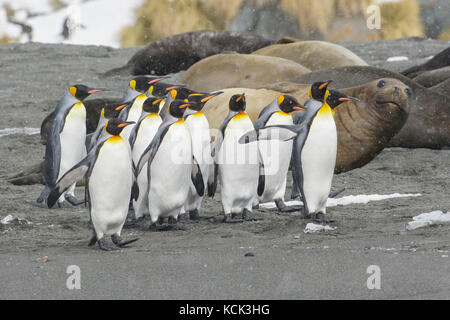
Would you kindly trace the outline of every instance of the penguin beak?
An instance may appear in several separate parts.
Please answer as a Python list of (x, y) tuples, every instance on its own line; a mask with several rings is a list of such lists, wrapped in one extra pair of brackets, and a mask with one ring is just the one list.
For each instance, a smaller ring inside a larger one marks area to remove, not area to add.
[(332, 81), (333, 80), (327, 80), (326, 82), (319, 86), (319, 90), (321, 90), (328, 86)]
[(159, 99), (155, 100), (152, 104), (154, 105), (159, 103), (164, 99)]
[(173, 86), (171, 86), (166, 88), (165, 90), (168, 91), (179, 88), (179, 86), (177, 85)]
[(220, 92), (213, 93), (200, 100), (202, 104), (203, 103), (204, 103), (217, 96), (223, 93), (224, 92), (218, 91)]
[(189, 94), (188, 97), (199, 96), (205, 96), (205, 94), (201, 93), (191, 93), (193, 94)]
[(302, 107), (298, 106), (294, 106), (293, 109), (296, 110), (302, 111), (306, 111), (306, 109)]
[(353, 97), (342, 97), (338, 99), (338, 100), (342, 102), (349, 101), (360, 101), (360, 99)]
[(236, 100), (236, 102), (238, 102), (245, 97), (245, 93), (243, 93), (243, 94), (239, 96)]
[(183, 109), (190, 106), (192, 104), (188, 103), (185, 103), (187, 104), (180, 105), (179, 108)]
[(134, 121), (128, 121), (126, 122), (121, 123), (117, 126), (120, 128), (122, 128), (135, 123)]
[(121, 110), (126, 106), (128, 105), (126, 104), (122, 104), (124, 105), (121, 105), (115, 108), (116, 111), (120, 111)]
[(160, 81), (164, 80), (166, 78), (156, 78), (158, 79), (154, 79), (148, 82), (149, 85), (151, 85)]
[(97, 93), (95, 92), (109, 91), (108, 89), (102, 88), (89, 88), (88, 93), (88, 94)]

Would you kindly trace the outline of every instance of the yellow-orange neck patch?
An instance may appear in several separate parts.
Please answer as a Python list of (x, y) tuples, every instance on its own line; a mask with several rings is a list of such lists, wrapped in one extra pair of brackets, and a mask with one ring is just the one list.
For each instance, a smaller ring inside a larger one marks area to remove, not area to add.
[(289, 116), (289, 114), (285, 112), (281, 111), (275, 112), (279, 115), (284, 116)]
[(233, 119), (237, 120), (241, 119), (249, 117), (248, 116), (248, 114), (244, 112), (240, 112), (234, 116)]
[(319, 110), (317, 114), (317, 115), (322, 116), (327, 116), (332, 115), (334, 114), (334, 110), (332, 110), (330, 106), (327, 104), (325, 102)]
[(107, 141), (111, 143), (116, 143), (123, 142), (123, 140), (121, 136), (113, 136), (109, 138), (108, 139)]
[(177, 119), (179, 120), (174, 123), (175, 124), (181, 124), (186, 122), (184, 120), (180, 118), (181, 119)]

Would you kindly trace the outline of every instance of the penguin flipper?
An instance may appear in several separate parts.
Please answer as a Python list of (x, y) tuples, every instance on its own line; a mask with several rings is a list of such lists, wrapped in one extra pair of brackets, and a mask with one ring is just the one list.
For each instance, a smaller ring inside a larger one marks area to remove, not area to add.
[(85, 158), (71, 169), (65, 173), (57, 183), (50, 193), (47, 200), (47, 204), (48, 208), (52, 208), (63, 192), (64, 193), (74, 183), (82, 179), (84, 175), (88, 172), (89, 168), (90, 161), (86, 158)]
[(270, 140), (277, 139), (281, 141), (288, 141), (294, 139), (299, 134), (299, 130), (298, 126), (294, 125), (275, 125), (271, 126), (264, 127), (258, 130), (253, 130), (246, 133), (240, 137), (238, 142), (241, 144), (245, 144), (253, 142), (259, 140)]
[(193, 155), (192, 171), (191, 172), (191, 179), (194, 185), (197, 192), (197, 193), (200, 197), (204, 195), (205, 186), (204, 185), (203, 176), (199, 165), (197, 161)]
[(259, 176), (258, 181), (257, 194), (258, 196), (262, 196), (264, 192), (265, 186), (265, 170), (263, 160), (261, 153), (258, 147), (258, 155), (259, 161), (258, 159), (259, 165)]

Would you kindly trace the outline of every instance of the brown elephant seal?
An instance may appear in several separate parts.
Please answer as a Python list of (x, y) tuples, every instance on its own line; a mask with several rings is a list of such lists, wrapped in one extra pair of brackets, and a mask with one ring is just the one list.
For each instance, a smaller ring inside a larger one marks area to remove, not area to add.
[(317, 70), (335, 67), (359, 65), (366, 66), (367, 63), (351, 51), (339, 45), (322, 41), (302, 41), (290, 43), (271, 45), (253, 52), (253, 54), (273, 56), (284, 58), (294, 61), (312, 70)]
[(293, 61), (277, 57), (243, 54), (220, 54), (208, 57), (192, 65), (182, 76), (181, 82), (187, 85), (191, 90), (211, 92), (225, 88), (234, 88), (238, 87), (255, 88), (260, 87), (267, 84), (271, 84), (275, 82), (286, 81), (310, 72), (310, 70)]
[(351, 66), (347, 67), (335, 68), (317, 71), (301, 76), (293, 81), (297, 83), (311, 83), (325, 79), (334, 79), (330, 87), (339, 89), (358, 85), (382, 78), (394, 78), (399, 80), (412, 89), (414, 97), (411, 106), (411, 110), (407, 122), (394, 138), (389, 142), (389, 146), (412, 148), (424, 148), (439, 149), (450, 146), (450, 91), (447, 95), (441, 94), (445, 92), (425, 88), (409, 78), (395, 72), (379, 68), (367, 66)]
[(155, 41), (139, 51), (131, 58), (125, 67), (109, 71), (107, 74), (112, 74), (122, 69), (127, 69), (132, 75), (140, 75), (151, 74), (164, 75), (177, 72), (188, 69), (194, 63), (202, 59), (212, 55), (228, 51), (234, 51), (240, 53), (250, 53), (258, 49), (272, 44), (273, 42), (255, 33), (231, 31), (222, 31), (204, 30), (178, 34)]
[(420, 65), (414, 66), (402, 71), (401, 74), (410, 78), (414, 78), (423, 72), (437, 69), (445, 67), (450, 65), (450, 47), (448, 47), (434, 56), (434, 57), (425, 63)]
[(448, 95), (450, 92), (450, 78), (446, 80), (430, 88), (429, 87), (430, 91), (435, 92), (441, 95)]
[[(361, 101), (346, 102), (335, 109), (335, 119), (338, 132), (338, 148), (335, 172), (339, 173), (363, 166), (374, 158), (386, 145), (405, 123), (408, 116), (411, 98), (408, 93), (409, 88), (403, 83), (395, 79), (385, 78), (355, 87), (340, 90), (348, 95), (359, 98)], [(228, 112), (228, 100), (234, 94), (245, 92), (247, 105), (246, 111), (255, 122), (261, 110), (281, 94), (287, 93), (293, 96), (302, 104), (306, 102), (310, 86), (287, 82), (283, 82), (272, 85), (265, 89), (249, 89), (241, 88), (223, 89), (224, 93), (207, 103), (203, 110), (209, 121), (211, 128), (218, 128)], [(382, 86), (378, 83), (383, 80)]]

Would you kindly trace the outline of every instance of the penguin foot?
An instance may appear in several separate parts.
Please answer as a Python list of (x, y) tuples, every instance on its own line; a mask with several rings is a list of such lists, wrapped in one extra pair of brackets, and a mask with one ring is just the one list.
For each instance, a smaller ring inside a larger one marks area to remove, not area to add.
[(57, 202), (58, 208), (60, 208), (60, 209), (64, 207), (63, 202)]
[(311, 219), (312, 215), (309, 213), (302, 212), (300, 218), (303, 219)]
[(326, 222), (324, 213), (320, 212), (317, 212), (312, 214), (311, 218), (313, 222), (319, 224), (324, 225)]
[(107, 251), (111, 251), (120, 250), (120, 248), (115, 245), (108, 245), (106, 244), (104, 239), (103, 238), (98, 240), (98, 244), (101, 250)]
[(121, 248), (127, 245), (137, 241), (140, 238), (136, 238), (128, 240), (124, 240), (118, 235), (112, 235), (111, 238), (113, 243), (117, 246)]
[(182, 226), (178, 225), (178, 221), (177, 219), (173, 217), (169, 217), (168, 220), (168, 224), (169, 230), (184, 230), (186, 229)]
[(245, 209), (244, 208), (243, 215), (243, 220), (246, 221), (256, 221), (263, 220), (263, 218), (258, 218), (254, 216), (253, 215), (249, 210)]
[(71, 195), (67, 195), (66, 193), (65, 198), (68, 202), (74, 206), (77, 206), (83, 204), (87, 202), (85, 198), (85, 200), (79, 200), (75, 197)]
[(245, 221), (242, 219), (237, 219), (231, 216), (233, 215), (230, 214), (225, 214), (223, 221), (225, 223), (241, 223)]
[(333, 198), (340, 194), (347, 189), (344, 187), (340, 189), (332, 192), (330, 192), (329, 197), (329, 198)]
[(258, 210), (260, 206), (259, 203), (257, 204), (252, 206), (252, 209)]
[(181, 230), (185, 230), (185, 228), (184, 227), (177, 224), (172, 224), (168, 223), (162, 224), (158, 222), (154, 223), (151, 223), (149, 227), (149, 230), (152, 231), (168, 231)]
[(276, 204), (278, 210), (277, 214), (284, 213), (299, 211), (301, 210), (302, 206), (298, 205), (288, 206), (287, 207), (283, 200), (279, 199), (280, 200), (275, 200), (275, 204)]
[(199, 209), (194, 209), (196, 210), (189, 211), (189, 221), (197, 222), (201, 220), (208, 220), (214, 217), (212, 216), (200, 216), (198, 210)]

